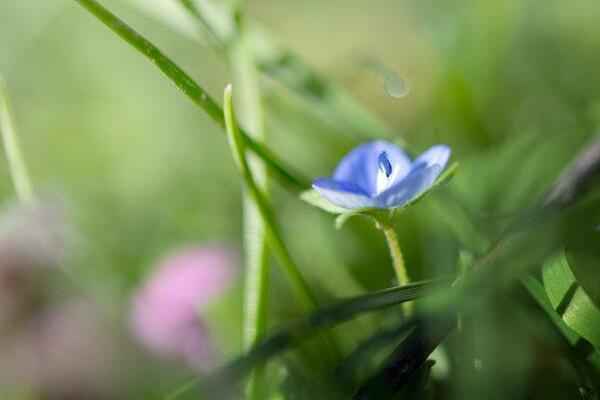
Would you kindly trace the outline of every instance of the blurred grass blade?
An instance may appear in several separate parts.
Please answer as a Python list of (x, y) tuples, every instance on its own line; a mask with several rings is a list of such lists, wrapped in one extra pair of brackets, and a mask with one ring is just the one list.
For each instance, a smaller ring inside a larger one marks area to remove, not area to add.
[(368, 363), (368, 357), (392, 342), (397, 340), (411, 326), (407, 326), (405, 322), (387, 329), (377, 331), (372, 335), (357, 345), (356, 347), (349, 355), (345, 357), (337, 368), (336, 375), (345, 381), (351, 382), (356, 371), (361, 367)]
[[(269, 279), (270, 271), (269, 256), (266, 238), (265, 224), (249, 192), (244, 190), (244, 240), (246, 271), (244, 294), (243, 349), (247, 352), (266, 333), (269, 292)], [(265, 126), (263, 105), (253, 53), (241, 20), (238, 25), (239, 33), (230, 47), (229, 61), (239, 95), (238, 107), (241, 123), (247, 127), (249, 136), (261, 144), (265, 143)], [(267, 388), (264, 366), (257, 366), (249, 377), (246, 389), (247, 400), (263, 400), (267, 395)], [(247, 164), (261, 194), (268, 200), (268, 174), (264, 164), (260, 159), (250, 158)]]
[[(135, 48), (152, 62), (187, 96), (210, 116), (213, 121), (223, 128), (225, 123), (222, 109), (203, 88), (198, 85), (193, 79), (149, 41), (126, 24), (115, 15), (101, 5), (95, 0), (74, 0), (78, 3), (124, 40)], [(245, 132), (241, 131), (248, 148), (260, 157), (281, 182), (297, 191), (310, 186), (309, 180), (305, 179), (277, 159), (269, 149), (248, 136)]]
[(449, 316), (438, 316), (419, 320), (416, 327), (410, 333), (396, 348), (388, 358), (381, 369), (366, 381), (357, 391), (353, 397), (354, 400), (371, 400), (392, 398), (409, 383), (416, 378), (416, 373), (424, 364), (431, 353), (456, 325), (456, 318)]
[[(312, 105), (317, 113), (345, 132), (360, 140), (365, 140), (376, 137), (388, 137), (391, 131), (388, 126), (362, 106), (342, 89), (317, 73), (292, 52), (280, 46), (266, 30), (256, 24), (252, 24), (248, 29), (252, 42), (260, 71), (302, 97), (307, 103)], [(222, 50), (227, 48), (233, 35), (231, 27), (234, 26), (234, 16), (222, 1), (202, 0), (178, 0), (202, 24)]]
[(264, 221), (269, 244), (272, 250), (284, 269), (300, 302), (305, 309), (313, 309), (317, 307), (317, 302), (316, 297), (304, 279), (291, 257), (282, 239), (269, 206), (264, 196), (258, 187), (252, 174), (249, 168), (245, 153), (245, 143), (237, 124), (233, 109), (232, 90), (230, 84), (225, 90), (224, 100), (226, 128), (232, 153), (239, 169), (247, 189), (255, 203), (262, 219)]
[(201, 23), (204, 29), (217, 44), (225, 49), (225, 44), (229, 42), (234, 35), (236, 25), (230, 11), (227, 5), (211, 1), (197, 0), (174, 0), (182, 4), (192, 17)]
[[(434, 293), (438, 290), (449, 285), (449, 281), (436, 280), (417, 282), (405, 286), (392, 288), (352, 298), (324, 308), (290, 325), (262, 341), (249, 352), (230, 363), (217, 373), (209, 383), (218, 386), (219, 382), (226, 382), (231, 379), (236, 380), (243, 378), (257, 363), (261, 363), (303, 341), (314, 335), (322, 329), (329, 328), (349, 320), (361, 314), (379, 310), (421, 298)], [(408, 319), (404, 325), (407, 329), (411, 327), (414, 321)]]
[(0, 131), (7, 160), (10, 174), (18, 199), (24, 202), (29, 202), (33, 200), (33, 190), (31, 182), (20, 146), (15, 127), (13, 122), (7, 90), (3, 80), (0, 76)]
[(196, 19), (191, 16), (182, 5), (175, 1), (169, 0), (129, 0), (130, 3), (141, 10), (146, 14), (159, 21), (166, 24), (175, 31), (195, 41), (200, 42), (204, 40), (204, 32), (198, 26)]
[[(247, 189), (257, 209), (264, 224), (267, 242), (274, 255), (287, 276), (303, 309), (310, 311), (318, 308), (318, 300), (302, 275), (298, 267), (293, 260), (282, 238), (270, 206), (264, 195), (257, 186), (256, 181), (249, 167), (245, 152), (245, 145), (237, 124), (234, 112), (231, 85), (225, 89), (224, 98), (226, 126), (231, 149)], [(329, 356), (333, 359), (338, 357), (339, 351), (335, 339), (328, 331), (325, 335), (321, 352), (322, 356)]]
[(588, 363), (589, 355), (595, 351), (591, 344), (577, 335), (567, 327), (563, 321), (553, 308), (546, 294), (544, 286), (534, 276), (529, 276), (522, 281), (525, 287), (533, 296), (540, 308), (540, 312), (545, 312), (550, 318), (549, 324), (553, 324), (560, 329), (553, 331), (558, 345), (561, 349), (564, 356), (570, 363), (577, 375), (581, 398), (586, 399), (598, 399), (597, 381), (592, 363)]

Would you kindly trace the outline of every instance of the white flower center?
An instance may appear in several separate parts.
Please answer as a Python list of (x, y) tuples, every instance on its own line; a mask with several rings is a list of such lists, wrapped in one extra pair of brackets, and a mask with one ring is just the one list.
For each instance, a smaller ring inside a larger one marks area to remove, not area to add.
[(386, 151), (380, 153), (378, 157), (378, 169), (376, 181), (376, 195), (381, 193), (390, 187), (395, 180), (398, 174), (399, 170), (398, 168), (394, 168), (388, 157)]

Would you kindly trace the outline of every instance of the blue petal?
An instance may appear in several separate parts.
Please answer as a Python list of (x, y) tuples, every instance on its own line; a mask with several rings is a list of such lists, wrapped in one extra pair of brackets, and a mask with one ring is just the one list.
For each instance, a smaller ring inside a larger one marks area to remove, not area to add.
[(377, 208), (397, 208), (404, 205), (431, 187), (442, 170), (441, 166), (437, 164), (426, 166), (422, 162), (421, 167), (416, 167), (403, 179), (376, 197)]
[(451, 152), (450, 147), (446, 145), (434, 145), (420, 155), (413, 163), (413, 168), (425, 164), (426, 168), (435, 165), (439, 165), (441, 169), (440, 172), (444, 169), (449, 159)]
[(357, 147), (344, 157), (338, 165), (333, 175), (333, 179), (337, 181), (351, 182), (358, 186), (367, 194), (371, 195), (377, 193), (377, 176), (379, 169), (379, 156), (384, 151), (391, 165), (396, 182), (401, 179), (409, 172), (411, 164), (411, 160), (401, 148), (389, 142), (381, 140), (377, 140), (363, 144)]
[(318, 178), (313, 183), (313, 188), (332, 203), (338, 206), (349, 210), (363, 208), (375, 207), (375, 202), (362, 188), (355, 184), (348, 182), (343, 182), (327, 178)]

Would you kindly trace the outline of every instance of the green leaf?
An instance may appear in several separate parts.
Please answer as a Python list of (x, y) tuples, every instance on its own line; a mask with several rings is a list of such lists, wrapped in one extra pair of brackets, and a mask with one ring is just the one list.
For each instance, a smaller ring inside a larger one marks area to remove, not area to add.
[(420, 319), (413, 330), (400, 342), (375, 373), (360, 386), (354, 394), (353, 399), (389, 399), (406, 398), (399, 393), (413, 385), (418, 377), (415, 373), (423, 366), (429, 356), (454, 327), (456, 323), (454, 314), (441, 315), (433, 315)]
[[(261, 363), (273, 357), (294, 345), (309, 338), (319, 331), (347, 321), (361, 314), (383, 309), (435, 294), (448, 287), (449, 281), (445, 280), (432, 280), (412, 283), (404, 286), (391, 288), (351, 298), (321, 309), (290, 325), (265, 339), (249, 352), (234, 360), (227, 365), (214, 376), (214, 383), (224, 382), (231, 382), (231, 379), (240, 379), (249, 372), (256, 363)], [(417, 320), (413, 319), (404, 322), (404, 328), (410, 328)]]
[(575, 345), (579, 337), (579, 336), (569, 328), (555, 310), (550, 301), (547, 292), (541, 282), (536, 278), (532, 276), (527, 276), (521, 280), (521, 281), (531, 295), (541, 308), (547, 313), (549, 317), (562, 334), (571, 345)]
[(592, 227), (579, 227), (579, 233), (574, 235), (570, 235), (566, 248), (566, 256), (575, 278), (595, 304), (600, 308), (600, 274), (598, 274), (598, 268), (600, 265), (600, 233)]
[(544, 265), (542, 275), (544, 286), (552, 307), (558, 314), (569, 328), (595, 346), (600, 348), (600, 310), (592, 300), (588, 294), (576, 279), (569, 261), (566, 256), (565, 252), (561, 251), (558, 255), (551, 257)]
[[(411, 301), (441, 294), (450, 286), (450, 280), (439, 279), (417, 282), (402, 286), (390, 288), (346, 299), (318, 310), (277, 331), (260, 342), (249, 351), (231, 361), (206, 379), (197, 378), (184, 384), (171, 395), (169, 399), (177, 397), (193, 388), (199, 387), (206, 394), (214, 394), (213, 398), (224, 398), (224, 394), (234, 389), (234, 383), (243, 378), (253, 369), (255, 365), (263, 363), (315, 335), (320, 331), (337, 325), (350, 320), (363, 314), (385, 309)], [(396, 337), (411, 328), (419, 321), (415, 318), (411, 318), (395, 328), (394, 333)]]

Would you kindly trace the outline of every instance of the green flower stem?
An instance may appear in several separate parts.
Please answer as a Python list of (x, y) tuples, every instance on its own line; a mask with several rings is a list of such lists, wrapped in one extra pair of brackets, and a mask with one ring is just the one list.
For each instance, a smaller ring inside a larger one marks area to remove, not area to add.
[(23, 202), (29, 202), (33, 201), (34, 196), (31, 182), (23, 156), (21, 152), (17, 135), (11, 116), (9, 100), (3, 80), (0, 77), (0, 130), (8, 164), (10, 174), (18, 199)]
[[(379, 220), (378, 220), (376, 224), (379, 229), (383, 232), (388, 246), (394, 270), (398, 284), (398, 286), (403, 286), (409, 284), (410, 280), (401, 250), (396, 232), (390, 223), (385, 223)], [(403, 305), (403, 308), (405, 316), (409, 316), (412, 312), (411, 302)]]
[[(149, 59), (189, 98), (198, 106), (204, 110), (215, 123), (224, 128), (225, 124), (223, 112), (221, 108), (204, 89), (197, 84), (192, 78), (153, 44), (126, 24), (115, 15), (95, 0), (75, 0), (111, 30)], [(274, 172), (279, 181), (297, 192), (311, 185), (308, 181), (278, 159), (271, 150), (257, 142), (242, 130), (240, 133), (249, 149), (262, 159), (270, 170)]]
[(409, 277), (396, 233), (394, 229), (391, 225), (384, 224), (380, 224), (380, 228), (384, 234), (390, 253), (394, 269), (399, 287), (408, 284), (410, 280)]

